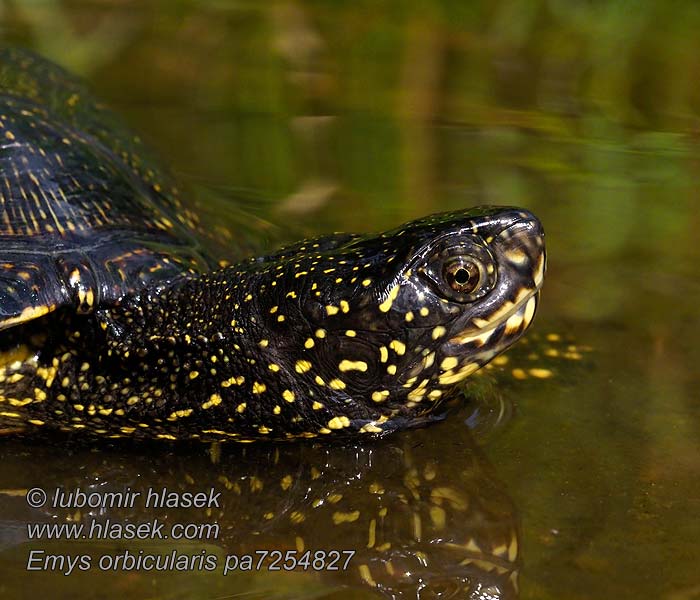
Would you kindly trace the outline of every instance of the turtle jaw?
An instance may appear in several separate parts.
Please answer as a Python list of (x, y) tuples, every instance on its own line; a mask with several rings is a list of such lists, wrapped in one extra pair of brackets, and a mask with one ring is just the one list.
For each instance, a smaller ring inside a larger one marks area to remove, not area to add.
[(448, 340), (446, 354), (468, 354), (472, 362), (477, 362), (481, 366), (506, 349), (522, 336), (533, 320), (539, 303), (540, 289), (531, 290), (523, 289), (518, 301), (513, 305), (490, 320), (485, 322), (480, 319), (473, 319), (469, 326)]

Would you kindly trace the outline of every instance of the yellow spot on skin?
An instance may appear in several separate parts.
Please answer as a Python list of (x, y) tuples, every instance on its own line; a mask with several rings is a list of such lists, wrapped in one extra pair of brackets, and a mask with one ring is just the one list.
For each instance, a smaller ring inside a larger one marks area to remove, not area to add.
[(369, 287), (367, 286), (371, 285), (371, 279), (367, 278), (369, 279), (364, 279), (361, 283), (363, 287)]
[(356, 510), (351, 512), (337, 512), (333, 513), (332, 518), (334, 524), (337, 525), (344, 523), (350, 523), (354, 522), (358, 520), (360, 516), (360, 511)]
[(180, 418), (189, 416), (193, 411), (193, 409), (181, 409), (183, 410), (178, 410), (171, 413), (168, 419), (172, 421), (177, 419)]
[(454, 368), (459, 364), (459, 360), (453, 356), (449, 356), (444, 359), (441, 363), (440, 368), (444, 371), (450, 370)]
[(397, 366), (392, 364), (387, 366), (387, 373), (391, 375), (395, 375), (397, 371)]
[(202, 404), (202, 409), (207, 409), (213, 406), (215, 406), (219, 405), (222, 401), (222, 400), (221, 396), (215, 393), (210, 396), (208, 400)]
[(245, 410), (247, 405), (244, 401), (243, 403), (241, 403), (236, 407), (236, 411), (240, 414), (242, 414)]
[(546, 335), (546, 340), (550, 342), (557, 342), (561, 341), (561, 336), (558, 334), (554, 333), (550, 333)]
[(510, 316), (507, 320), (505, 326), (504, 335), (509, 336), (517, 332), (520, 328), (523, 323), (524, 318), (517, 313)]
[(426, 307), (422, 307), (419, 311), (420, 315), (423, 317), (424, 317), (428, 316), (429, 312), (429, 309)]
[(284, 390), (282, 394), (283, 399), (288, 402), (294, 402), (295, 398), (295, 396), (293, 392), (289, 390)]
[(544, 276), (545, 264), (545, 256), (543, 252), (539, 257), (535, 270), (533, 277), (533, 281), (536, 287), (540, 288), (542, 284)]
[(11, 418), (22, 418), (23, 415), (17, 413), (5, 411), (0, 411), (0, 416)]
[(531, 368), (528, 372), (530, 375), (536, 378), (545, 379), (550, 378), (553, 374), (551, 370), (544, 368)]
[(318, 338), (325, 338), (326, 334), (326, 331), (323, 329), (318, 329), (317, 331), (316, 329), (315, 336)]
[(267, 434), (273, 431), (265, 426), (261, 426), (258, 428), (258, 432), (261, 434)]
[(332, 305), (328, 305), (325, 307), (328, 315), (330, 316), (334, 315), (338, 313), (340, 309), (337, 307)]
[(341, 380), (336, 378), (337, 379), (330, 380), (329, 385), (332, 389), (341, 390), (346, 388), (346, 384)]
[(324, 405), (321, 403), (317, 401), (315, 401), (312, 406), (312, 409), (315, 410), (320, 410), (324, 408)]
[(268, 346), (269, 342), (269, 340), (265, 339), (261, 339), (258, 344), (261, 348), (265, 348)]
[(268, 365), (269, 370), (270, 370), (274, 372), (278, 372), (280, 369), (279, 365), (272, 363)]
[(33, 402), (34, 401), (30, 398), (26, 398), (21, 400), (13, 398), (9, 398), (8, 401), (11, 406), (20, 407), (24, 406)]
[(278, 415), (281, 413), (281, 407), (278, 405), (276, 405), (273, 409), (273, 414)]
[(281, 488), (285, 491), (287, 491), (291, 486), (293, 482), (293, 479), (291, 475), (286, 475), (281, 479), (280, 484)]
[(328, 422), (327, 426), (331, 429), (335, 430), (350, 426), (350, 420), (345, 416), (341, 416), (339, 417), (335, 417)]
[(284, 322), (285, 318), (285, 316), (284, 315), (280, 315), (277, 317), (277, 321), (280, 322)]
[(306, 360), (300, 360), (296, 362), (295, 367), (296, 372), (300, 374), (307, 372), (312, 368), (312, 363)]
[(350, 309), (348, 301), (342, 300), (340, 302), (340, 307), (342, 312), (344, 313), (348, 313)]
[(390, 394), (391, 393), (387, 390), (383, 390), (381, 391), (377, 391), (373, 392), (371, 397), (374, 402), (383, 402)]
[(405, 354), (406, 348), (405, 344), (401, 342), (398, 340), (392, 340), (390, 344), (389, 345), (391, 349), (395, 351), (397, 355), (401, 355), (400, 356)]
[(432, 334), (432, 339), (435, 340), (445, 335), (446, 331), (445, 327), (441, 326), (437, 326), (433, 329)]
[(354, 370), (358, 370), (363, 372), (367, 371), (368, 367), (367, 363), (363, 361), (356, 361), (344, 360), (339, 363), (339, 370), (343, 372)]
[(305, 341), (304, 346), (307, 350), (308, 349), (312, 348), (315, 344), (314, 340), (311, 338), (309, 338)]
[(398, 295), (400, 289), (399, 285), (395, 285), (390, 291), (386, 300), (379, 305), (380, 312), (388, 312), (391, 308), (394, 302)]
[(455, 373), (449, 371), (439, 377), (439, 381), (440, 385), (450, 385), (461, 381), (480, 368), (477, 363), (470, 363), (461, 368), (460, 370)]
[(505, 258), (509, 261), (519, 265), (524, 264), (528, 258), (526, 253), (520, 248), (514, 248), (506, 251), (504, 253)]
[(199, 373), (198, 371), (191, 371), (189, 374), (189, 378), (192, 379), (194, 379), (198, 377)]
[(319, 376), (315, 376), (315, 381), (318, 385), (323, 386), (325, 385), (325, 383), (323, 379)]
[(388, 358), (388, 350), (385, 346), (381, 346), (380, 349), (380, 361), (383, 363), (387, 362)]
[(405, 319), (407, 322), (411, 322), (414, 318), (414, 314), (412, 311), (408, 311), (405, 315)]
[(345, 333), (346, 336), (351, 337), (356, 337), (357, 333), (353, 330), (347, 330)]
[(261, 394), (266, 391), (266, 385), (257, 381), (253, 383), (252, 392), (255, 394)]
[(241, 385), (243, 384), (245, 380), (243, 376), (234, 376), (226, 380), (222, 381), (221, 386), (226, 388), (231, 386), (232, 385)]
[(533, 295), (528, 301), (526, 305), (525, 310), (523, 314), (524, 328), (528, 327), (532, 320), (534, 316), (537, 304), (537, 298)]
[(29, 423), (35, 425), (40, 426), (45, 424), (44, 421), (36, 419), (32, 419), (28, 420)]
[(407, 395), (408, 400), (413, 401), (420, 401), (423, 397), (425, 395), (425, 391), (427, 384), (430, 381), (427, 379), (423, 379), (422, 382)]
[(365, 425), (360, 429), (360, 433), (381, 433), (383, 430), (379, 427), (372, 423), (369, 423)]

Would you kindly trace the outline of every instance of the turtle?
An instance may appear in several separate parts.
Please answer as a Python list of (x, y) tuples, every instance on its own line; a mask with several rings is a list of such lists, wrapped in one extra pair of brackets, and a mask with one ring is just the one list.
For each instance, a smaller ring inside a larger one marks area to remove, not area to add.
[(296, 242), (261, 256), (246, 256), (232, 235), (230, 264), (221, 266), (206, 249), (197, 212), (186, 203), (175, 181), (120, 119), (93, 98), (82, 82), (55, 64), (27, 50), (6, 49), (0, 55), (0, 431), (31, 435), (49, 430), (91, 436), (216, 441), (294, 440), (302, 438), (376, 437), (443, 418), (444, 401), (461, 382), (521, 337), (534, 318), (546, 269), (543, 225), (531, 211), (519, 207), (485, 206), (430, 215), (379, 233), (334, 233)]

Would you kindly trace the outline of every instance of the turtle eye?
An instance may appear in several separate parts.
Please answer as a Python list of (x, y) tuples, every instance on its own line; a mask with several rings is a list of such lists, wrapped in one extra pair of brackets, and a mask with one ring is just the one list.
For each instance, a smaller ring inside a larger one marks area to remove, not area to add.
[(462, 303), (472, 303), (489, 293), (496, 283), (497, 273), (497, 266), (489, 250), (477, 236), (466, 236), (458, 241), (448, 239), (433, 249), (434, 253), (427, 259), (424, 267), (419, 267), (418, 271), (428, 278), (435, 292), (444, 300)]
[(464, 257), (456, 257), (446, 263), (443, 270), (443, 277), (452, 290), (461, 294), (469, 294), (477, 288), (481, 280), (481, 271), (478, 265), (474, 261)]

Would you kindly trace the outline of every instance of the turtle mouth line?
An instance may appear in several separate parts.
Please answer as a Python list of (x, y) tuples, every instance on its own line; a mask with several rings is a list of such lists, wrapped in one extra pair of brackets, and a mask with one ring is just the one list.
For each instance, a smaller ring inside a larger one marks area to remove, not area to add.
[(496, 329), (505, 323), (504, 337), (514, 333), (525, 331), (533, 320), (539, 296), (541, 285), (528, 291), (514, 302), (506, 304), (497, 311), (487, 320), (475, 319), (471, 320), (477, 327), (468, 327), (449, 339), (450, 343), (460, 345), (475, 342), (480, 346), (484, 346)]

